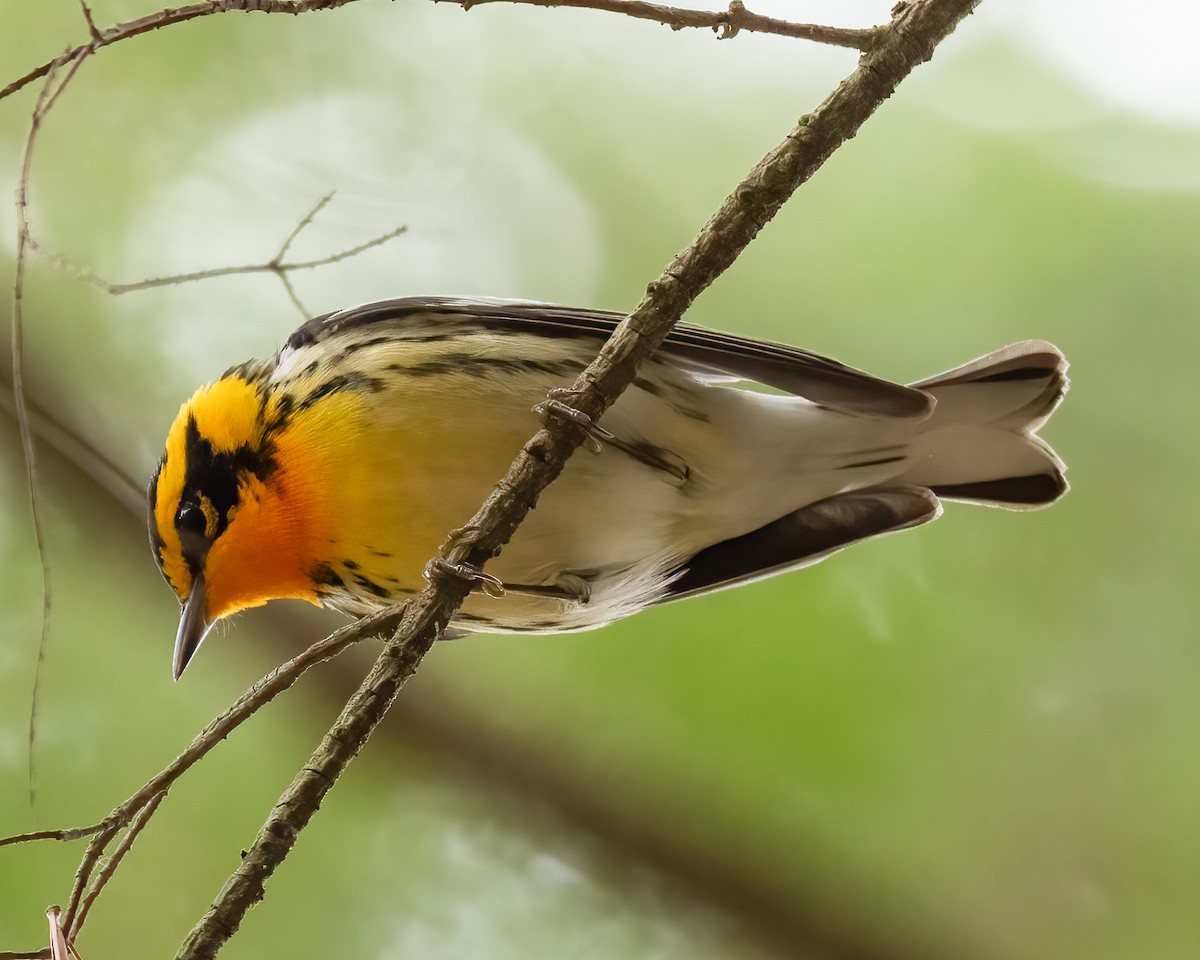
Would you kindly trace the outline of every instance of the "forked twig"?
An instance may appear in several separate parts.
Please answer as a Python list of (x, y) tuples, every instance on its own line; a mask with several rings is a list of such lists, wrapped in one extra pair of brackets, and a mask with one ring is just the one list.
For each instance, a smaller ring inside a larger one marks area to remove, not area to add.
[(399, 237), (407, 232), (407, 227), (401, 225), (364, 242), (323, 257), (303, 261), (285, 262), (284, 258), (295, 240), (335, 196), (331, 191), (321, 198), (301, 219), (287, 236), (278, 250), (270, 260), (256, 264), (242, 264), (164, 276), (126, 283), (112, 283), (91, 270), (81, 267), (63, 255), (46, 249), (30, 235), (27, 240), (29, 247), (36, 250), (57, 268), (114, 296), (161, 287), (208, 280), (227, 276), (269, 273), (279, 278), (289, 296), (305, 319), (312, 315), (303, 305), (296, 294), (288, 275), (296, 271), (310, 270), (335, 264), (359, 255)]
[(223, 713), (208, 724), (176, 759), (98, 823), (84, 827), (34, 832), (0, 839), (0, 846), (43, 840), (70, 841), (92, 837), (81, 860), (64, 916), (64, 926), (70, 939), (78, 939), (88, 907), (111, 876), (111, 871), (95, 873), (112, 842), (122, 830), (127, 830), (122, 842), (127, 848), (136, 832), (142, 828), (170, 788), (182, 775), (255, 713), (292, 685), (310, 668), (333, 657), (360, 640), (389, 632), (399, 620), (400, 610), (388, 610), (351, 623), (310, 647), (257, 682)]
[(58, 56), (37, 66), (0, 89), (0, 101), (84, 55), (90, 54), (110, 45), (178, 23), (217, 14), (232, 12), (258, 12), (296, 15), (302, 13), (333, 9), (343, 6), (356, 0), (206, 0), (163, 10), (101, 30), (97, 30), (85, 5), (85, 16), (89, 23), (92, 39), (86, 43), (70, 48)]

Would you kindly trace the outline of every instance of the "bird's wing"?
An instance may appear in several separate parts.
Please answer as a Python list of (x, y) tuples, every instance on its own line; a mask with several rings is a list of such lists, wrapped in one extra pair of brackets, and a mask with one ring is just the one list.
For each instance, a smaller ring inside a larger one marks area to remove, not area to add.
[(937, 518), (942, 511), (938, 497), (927, 488), (911, 485), (890, 485), (851, 491), (811, 504), (745, 535), (707, 547), (681, 565), (681, 574), (670, 584), (661, 602), (704, 594), (755, 581), (786, 571), (813, 564), (852, 544), (877, 535), (907, 529)]
[[(862, 415), (921, 418), (930, 414), (934, 402), (928, 393), (882, 380), (830, 359), (794, 347), (732, 335), (688, 324), (678, 324), (665, 340), (659, 355), (672, 358), (697, 372), (727, 379), (754, 381), (841, 411)], [(551, 338), (590, 338), (598, 344), (609, 337), (624, 315), (612, 312), (567, 308), (537, 303), (439, 298), (407, 298), (376, 302), (320, 316), (305, 323), (290, 338), (285, 348), (300, 349), (344, 330), (377, 324), (419, 340), (444, 339), (448, 333), (484, 330), (495, 333), (522, 333)]]

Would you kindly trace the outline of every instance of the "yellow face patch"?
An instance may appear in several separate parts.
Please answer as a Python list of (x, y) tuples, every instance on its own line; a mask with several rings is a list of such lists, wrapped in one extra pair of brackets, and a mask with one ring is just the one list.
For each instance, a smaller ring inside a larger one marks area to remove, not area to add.
[(262, 402), (258, 389), (240, 377), (232, 376), (218, 381), (198, 391), (185, 407), (195, 419), (199, 434), (208, 441), (215, 453), (229, 453), (246, 446), (257, 446), (261, 443), (263, 430)]
[[(232, 375), (200, 389), (182, 406), (168, 434), (164, 457), (152, 486), (152, 536), (164, 575), (181, 600), (186, 599), (192, 587), (192, 574), (176, 522), (189, 484), (189, 470), (195, 471), (196, 438), (202, 438), (209, 453), (230, 455), (240, 449), (259, 448), (263, 438), (262, 404), (257, 388), (239, 376)], [(191, 495), (204, 520), (202, 532), (211, 540), (217, 534), (220, 518), (211, 498), (201, 490), (192, 490)]]

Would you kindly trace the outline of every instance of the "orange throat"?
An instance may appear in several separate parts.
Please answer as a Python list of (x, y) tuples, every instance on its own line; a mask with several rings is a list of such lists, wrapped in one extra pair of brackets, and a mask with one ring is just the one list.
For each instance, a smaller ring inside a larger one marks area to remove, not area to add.
[(323, 486), (305, 459), (280, 456), (277, 467), (265, 480), (252, 475), (243, 481), (237, 506), (230, 516), (228, 529), (212, 546), (205, 563), (205, 576), (208, 587), (208, 619), (214, 620), (275, 599), (296, 598), (318, 603), (312, 572), (318, 557), (318, 547), (327, 537), (325, 532), (327, 512), (319, 495)]

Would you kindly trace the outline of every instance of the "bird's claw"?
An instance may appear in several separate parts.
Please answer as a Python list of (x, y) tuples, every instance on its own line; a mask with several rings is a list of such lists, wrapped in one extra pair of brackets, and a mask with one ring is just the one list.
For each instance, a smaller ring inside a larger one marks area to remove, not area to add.
[(431, 582), (438, 575), (454, 577), (478, 587), (488, 596), (496, 599), (503, 598), (506, 592), (504, 585), (498, 578), (484, 572), (479, 566), (468, 563), (453, 563), (440, 558), (432, 559), (426, 566), (423, 575), (426, 582)]

